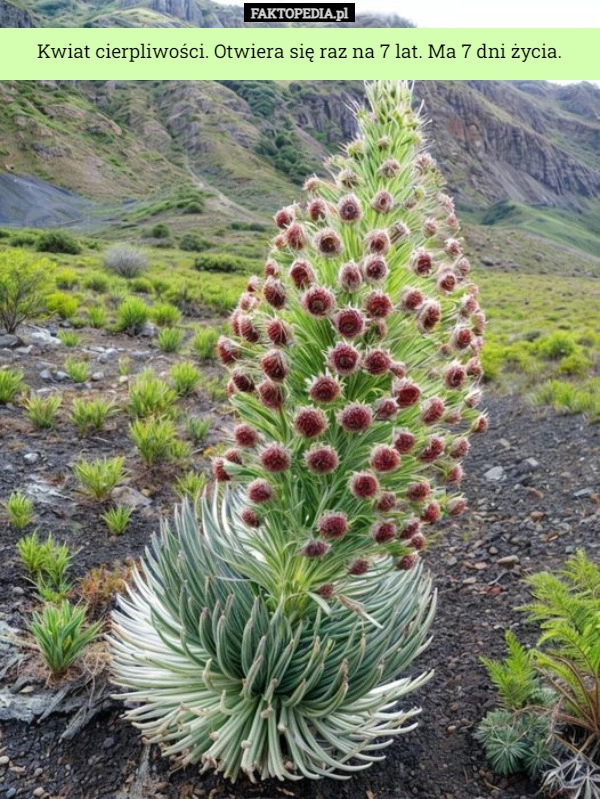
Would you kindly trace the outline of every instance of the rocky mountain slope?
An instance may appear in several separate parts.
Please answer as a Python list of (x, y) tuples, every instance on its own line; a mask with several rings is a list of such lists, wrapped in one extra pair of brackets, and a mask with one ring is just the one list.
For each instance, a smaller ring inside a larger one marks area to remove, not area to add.
[[(214, 28), (253, 27), (255, 23), (243, 23), (243, 7), (225, 5), (207, 0), (18, 0), (30, 13), (30, 26), (49, 27), (203, 27)], [(410, 27), (411, 23), (396, 15), (382, 17), (371, 14), (361, 14), (355, 23), (327, 24), (332, 27), (345, 26), (368, 27)], [(9, 5), (8, 0), (0, 0), (0, 27), (25, 27), (17, 23), (18, 17), (2, 7)], [(274, 23), (268, 27), (288, 26), (290, 23)]]
[[(0, 83), (0, 170), (22, 176), (33, 176), (97, 201), (110, 202), (164, 197), (183, 185), (192, 185), (212, 194), (220, 214), (262, 219), (283, 201), (293, 201), (304, 176), (320, 169), (324, 159), (355, 134), (349, 105), (361, 100), (363, 88), (359, 82), (183, 81), (6, 82)], [(517, 214), (531, 224), (531, 212), (554, 215), (552, 226), (572, 215), (573, 225), (600, 228), (600, 89), (591, 84), (559, 86), (545, 82), (427, 81), (415, 85), (416, 102), (424, 101), (424, 113), (432, 119), (430, 130), (432, 149), (462, 210), (489, 224)]]

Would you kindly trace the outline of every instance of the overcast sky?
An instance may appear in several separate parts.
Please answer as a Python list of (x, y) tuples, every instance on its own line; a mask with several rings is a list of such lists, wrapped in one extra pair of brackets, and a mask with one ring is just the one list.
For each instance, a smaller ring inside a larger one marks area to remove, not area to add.
[[(505, 0), (501, 3), (490, 3), (485, 0), (460, 0), (456, 3), (449, 0), (355, 0), (357, 13), (374, 11), (398, 15), (410, 20), (419, 27), (432, 28), (488, 28), (497, 27), (518, 28), (563, 27), (600, 28), (600, 4), (591, 0), (570, 0), (566, 3), (562, 0)], [(244, 0), (218, 0), (223, 4), (243, 5)]]

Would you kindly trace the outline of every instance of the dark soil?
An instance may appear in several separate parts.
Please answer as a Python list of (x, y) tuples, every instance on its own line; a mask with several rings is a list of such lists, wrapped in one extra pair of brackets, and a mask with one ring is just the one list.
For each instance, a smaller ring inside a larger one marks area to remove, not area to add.
[[(388, 747), (386, 760), (348, 781), (252, 784), (241, 780), (234, 786), (213, 775), (201, 775), (193, 768), (175, 770), (156, 748), (144, 745), (136, 730), (122, 720), (120, 703), (112, 698), (97, 663), (88, 662), (82, 674), (73, 674), (71, 695), (42, 721), (4, 721), (0, 734), (0, 797), (47, 797), (76, 799), (208, 797), (289, 797), (326, 799), (475, 799), (479, 797), (532, 798), (538, 789), (525, 778), (502, 779), (492, 772), (472, 735), (481, 717), (494, 705), (494, 695), (479, 656), (502, 656), (504, 630), (515, 629), (522, 640), (531, 641), (536, 636), (516, 609), (529, 597), (521, 578), (532, 572), (561, 565), (567, 555), (582, 546), (595, 558), (600, 546), (600, 426), (589, 426), (583, 418), (530, 408), (513, 397), (500, 397), (488, 392), (486, 400), (491, 422), (488, 434), (473, 440), (463, 485), (472, 510), (458, 522), (447, 523), (426, 556), (439, 593), (433, 643), (414, 668), (437, 670), (432, 682), (413, 699), (423, 707), (419, 728)], [(39, 480), (58, 491), (36, 502), (36, 526), (80, 550), (74, 561), (74, 577), (81, 577), (91, 567), (140, 556), (151, 532), (174, 499), (164, 474), (148, 473), (132, 459), (130, 486), (148, 495), (152, 503), (134, 512), (131, 529), (121, 538), (109, 537), (99, 517), (101, 508), (76, 496), (69, 465), (82, 453), (92, 456), (112, 452), (125, 440), (126, 420), (124, 416), (103, 436), (81, 441), (64, 416), (55, 433), (34, 433), (20, 408), (0, 408), (2, 455), (0, 466), (0, 499)], [(5, 525), (0, 528), (0, 555), (3, 561), (0, 586), (0, 622), (24, 633), (36, 599), (16, 556), (15, 543), (22, 534)], [(0, 720), (3, 712), (2, 687), (33, 697), (61, 689), (48, 683), (33, 655), (27, 654), (8, 669), (0, 683)], [(2, 360), (17, 360), (26, 369), (28, 384), (39, 388), (40, 361), (61, 361), (54, 349), (34, 360), (35, 350), (21, 357), (0, 350)], [(74, 707), (83, 705), (90, 720), (74, 736), (60, 739), (74, 717)], [(93, 391), (120, 391), (115, 365), (105, 366), (106, 378)], [(209, 408), (208, 398), (199, 396), (188, 407), (196, 413), (196, 404)], [(18, 649), (0, 649), (7, 665)], [(24, 462), (27, 452), (40, 455), (33, 465)], [(142, 349), (124, 337), (118, 346)], [(157, 357), (157, 351), (149, 343), (146, 361)], [(223, 419), (213, 427), (212, 439), (218, 439)], [(195, 453), (195, 468), (204, 466), (202, 453)]]

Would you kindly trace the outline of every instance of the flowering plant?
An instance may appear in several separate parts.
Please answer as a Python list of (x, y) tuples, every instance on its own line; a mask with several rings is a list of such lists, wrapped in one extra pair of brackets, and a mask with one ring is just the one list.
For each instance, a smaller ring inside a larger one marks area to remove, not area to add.
[(218, 355), (230, 371), (229, 394), (238, 418), (232, 446), (213, 462), (213, 475), (225, 488), (201, 503), (199, 522), (191, 507), (184, 506), (155, 541), (132, 592), (115, 617), (113, 643), (115, 680), (129, 689), (127, 698), (144, 703), (127, 713), (151, 740), (168, 743), (167, 752), (236, 778), (241, 770), (253, 778), (344, 777), (370, 764), (395, 733), (407, 731), (418, 709), (397, 709), (397, 701), (431, 676), (399, 677), (425, 646), (434, 608), (430, 582), (418, 561), (430, 528), (441, 516), (461, 514), (466, 504), (458, 490), (470, 432), (484, 432), (488, 421), (478, 410), (481, 337), (485, 323), (469, 273), (452, 201), (443, 191), (440, 173), (424, 146), (419, 115), (412, 110), (411, 88), (404, 82), (375, 82), (366, 87), (369, 108), (356, 110), (358, 136), (330, 164), (331, 180), (307, 179), (308, 202), (282, 208), (274, 217), (279, 228), (261, 278), (252, 277), (232, 317), (232, 335), (218, 340)]

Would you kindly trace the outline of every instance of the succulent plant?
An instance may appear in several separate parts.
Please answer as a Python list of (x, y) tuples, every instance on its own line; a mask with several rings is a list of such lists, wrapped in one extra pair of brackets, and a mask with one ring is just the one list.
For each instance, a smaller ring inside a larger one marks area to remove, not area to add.
[(231, 318), (232, 335), (219, 338), (217, 352), (230, 373), (228, 391), (238, 419), (231, 447), (213, 461), (213, 476), (224, 487), (201, 505), (199, 520), (186, 505), (154, 542), (132, 592), (114, 618), (114, 680), (129, 689), (127, 698), (144, 703), (127, 714), (151, 740), (167, 743), (167, 752), (236, 778), (240, 771), (259, 778), (344, 777), (370, 764), (418, 710), (398, 710), (394, 704), (430, 676), (400, 677), (425, 645), (434, 605), (430, 582), (419, 561), (429, 527), (446, 515), (460, 515), (466, 504), (458, 490), (470, 432), (484, 432), (488, 419), (479, 411), (482, 335), (485, 322), (469, 272), (452, 201), (444, 192), (441, 177), (424, 144), (408, 83), (376, 82), (366, 86), (369, 108), (356, 111), (358, 135), (329, 165), (331, 177), (306, 180), (307, 201), (282, 208), (274, 217), (279, 230), (261, 276), (251, 278)]

